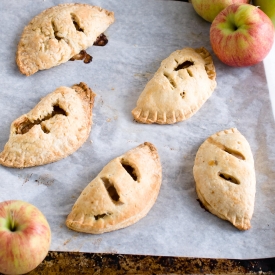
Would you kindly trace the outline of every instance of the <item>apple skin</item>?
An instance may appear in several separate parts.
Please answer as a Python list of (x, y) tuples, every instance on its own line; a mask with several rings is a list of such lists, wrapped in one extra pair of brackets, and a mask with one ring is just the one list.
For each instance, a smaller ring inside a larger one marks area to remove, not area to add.
[(232, 4), (219, 13), (212, 23), (210, 29), (210, 40), (213, 51), (222, 62), (230, 66), (242, 67), (246, 66), (250, 66), (258, 63), (264, 59), (271, 49), (274, 41), (274, 27), (269, 17), (257, 7), (249, 4)]
[(275, 26), (275, 0), (253, 0), (252, 3), (254, 5), (259, 7), (263, 12), (265, 12), (272, 21), (273, 23), (274, 28)]
[(212, 22), (219, 12), (221, 12), (223, 9), (232, 4), (239, 3), (248, 3), (251, 1), (249, 0), (191, 0), (191, 2), (194, 8), (198, 15), (199, 15), (204, 19), (209, 22)]
[(17, 200), (11, 200), (0, 203), (0, 273), (7, 274), (24, 274), (36, 268), (41, 263), (48, 253), (51, 241), (51, 232), (50, 227), (44, 215), (33, 205), (23, 201)]

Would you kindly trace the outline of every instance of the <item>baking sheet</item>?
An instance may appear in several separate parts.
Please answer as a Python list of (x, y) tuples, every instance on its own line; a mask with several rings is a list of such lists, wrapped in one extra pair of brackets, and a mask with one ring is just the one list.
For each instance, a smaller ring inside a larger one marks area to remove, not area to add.
[[(91, 47), (86, 51), (94, 57), (90, 64), (85, 64), (81, 61), (68, 62), (52, 69), (39, 72), (29, 77), (20, 74), (15, 61), (16, 48), (24, 26), (36, 15), (45, 9), (63, 2), (58, 0), (38, 0), (34, 2), (29, 0), (2, 1), (0, 13), (1, 32), (0, 61), (0, 81), (1, 85), (0, 98), (1, 121), (0, 144), (1, 151), (8, 139), (11, 122), (34, 107), (40, 99), (60, 86), (69, 86), (82, 81), (87, 83), (97, 95), (93, 112), (93, 125), (89, 139), (78, 151), (63, 160), (43, 166), (23, 169), (15, 169), (0, 167), (0, 201), (11, 199), (22, 199), (35, 205), (46, 215), (52, 230), (52, 238), (51, 251), (71, 251), (195, 257), (228, 258), (237, 259), (271, 257), (275, 256), (275, 221), (274, 216), (275, 188), (274, 184), (275, 172), (274, 162), (275, 156), (273, 143), (275, 139), (275, 129), (265, 71), (263, 62), (248, 68), (234, 68), (224, 65), (213, 55), (217, 73), (217, 88), (198, 113), (186, 121), (171, 125), (145, 125), (134, 122), (131, 113), (141, 92), (148, 81), (159, 67), (161, 61), (174, 51), (186, 47), (205, 47), (212, 53), (209, 41), (209, 30), (210, 24), (198, 17), (189, 3), (168, 1), (128, 0), (113, 1), (109, 0), (89, 0), (81, 2), (100, 6), (115, 12), (116, 22), (105, 32), (110, 42), (104, 47)], [(100, 235), (91, 235), (72, 231), (66, 228), (65, 220), (78, 196), (84, 188), (110, 160), (146, 141), (152, 142), (158, 149), (163, 169), (163, 180), (161, 190), (157, 201), (147, 216), (135, 224), (124, 229)], [(198, 203), (192, 171), (195, 155), (200, 145), (206, 138), (214, 133), (235, 126), (249, 141), (255, 160), (257, 187), (255, 206), (251, 229), (245, 232), (239, 231), (228, 222), (222, 220), (202, 209)]]

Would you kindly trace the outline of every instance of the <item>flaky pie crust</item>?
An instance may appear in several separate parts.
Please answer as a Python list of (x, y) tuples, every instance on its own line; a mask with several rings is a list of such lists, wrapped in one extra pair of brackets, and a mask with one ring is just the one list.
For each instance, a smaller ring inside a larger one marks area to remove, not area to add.
[(10, 167), (22, 168), (46, 164), (62, 159), (76, 151), (87, 139), (91, 130), (92, 120), (92, 112), (95, 95), (89, 87), (85, 83), (81, 82), (80, 84), (75, 85), (70, 88), (64, 86), (60, 87), (53, 92), (44, 97), (30, 112), (21, 116), (11, 124), (9, 139), (0, 155), (0, 164)]
[(216, 74), (212, 58), (209, 52), (203, 47), (197, 49), (187, 48), (173, 52), (169, 57), (162, 61), (160, 67), (150, 81), (146, 85), (137, 102), (137, 106), (132, 111), (132, 115), (137, 122), (149, 124), (151, 123), (164, 124), (172, 124), (187, 119), (197, 112), (205, 102), (211, 95), (217, 85), (215, 80)]
[(17, 48), (16, 61), (19, 69), (21, 73), (29, 76), (40, 70), (48, 69), (59, 64), (66, 62), (81, 51), (93, 45), (99, 35), (105, 31), (114, 21), (114, 13), (106, 10), (100, 7), (77, 3), (67, 3), (58, 5), (50, 8), (42, 12), (33, 18), (30, 22), (24, 29)]

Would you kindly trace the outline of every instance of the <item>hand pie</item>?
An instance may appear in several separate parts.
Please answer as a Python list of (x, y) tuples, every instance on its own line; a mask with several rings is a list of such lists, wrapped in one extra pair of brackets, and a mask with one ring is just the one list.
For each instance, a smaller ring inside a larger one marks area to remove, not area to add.
[(87, 233), (98, 234), (123, 228), (131, 225), (147, 215), (157, 198), (161, 184), (162, 172), (160, 160), (156, 149), (153, 144), (146, 142), (116, 158), (109, 162), (97, 176), (96, 178), (91, 181), (83, 191), (75, 203), (70, 214), (68, 216), (66, 222), (67, 227), (73, 230)]
[(95, 95), (85, 83), (81, 83), (70, 87), (61, 87), (44, 97), (31, 111), (15, 120), (11, 125), (9, 139), (0, 155), (0, 164), (6, 166), (20, 168), (41, 165), (53, 162), (62, 159), (76, 151), (87, 139), (90, 132), (92, 121), (92, 111)]
[(193, 170), (196, 185), (196, 189), (199, 199), (206, 209), (222, 219), (230, 221), (234, 226), (241, 230), (246, 230), (250, 228), (250, 223), (253, 213), (256, 188), (256, 183), (253, 156), (249, 144), (245, 138), (235, 127), (228, 130), (222, 131), (215, 134), (208, 138), (200, 147), (197, 153)]
[(197, 112), (204, 103), (211, 95), (216, 86), (215, 76), (216, 78), (215, 68), (211, 57), (207, 50), (203, 47), (198, 49), (186, 48), (173, 52), (169, 57), (162, 61), (161, 65), (151, 80), (146, 85), (137, 102), (137, 106), (132, 111), (132, 115), (137, 122), (146, 123), (170, 124), (185, 120)]
[(16, 59), (20, 72), (28, 76), (33, 74), (39, 70), (44, 70), (68, 61), (72, 57), (80, 53), (81, 50), (84, 50), (93, 45), (99, 35), (103, 33), (114, 21), (114, 13), (103, 9), (99, 7), (86, 4), (72, 3), (67, 4), (62, 4), (50, 8), (44, 11), (32, 19), (28, 25), (24, 29), (20, 40), (18, 46)]

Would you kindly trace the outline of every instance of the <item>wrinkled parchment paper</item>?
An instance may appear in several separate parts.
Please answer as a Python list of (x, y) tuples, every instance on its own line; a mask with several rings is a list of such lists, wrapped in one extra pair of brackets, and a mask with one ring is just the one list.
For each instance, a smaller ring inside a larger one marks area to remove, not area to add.
[[(141, 92), (148, 81), (159, 67), (161, 61), (174, 51), (186, 47), (205, 47), (213, 54), (209, 42), (209, 32), (210, 24), (196, 15), (191, 4), (171, 1), (125, 0), (116, 1), (106, 0), (85, 0), (81, 2), (100, 6), (115, 12), (116, 22), (105, 32), (110, 42), (104, 47), (90, 47), (87, 52), (94, 57), (90, 64), (85, 64), (81, 61), (68, 62), (52, 69), (41, 71), (29, 77), (20, 74), (15, 61), (15, 55), (18, 42), (24, 27), (33, 17), (45, 9), (63, 2), (58, 0), (18, 1), (2, 1), (0, 12), (1, 33), (0, 58), (0, 100), (1, 120), (0, 145), (1, 151), (9, 137), (9, 129), (12, 121), (35, 106), (41, 98), (61, 86), (69, 86), (82, 81), (86, 82), (97, 95), (93, 112), (93, 125), (89, 139), (78, 151), (65, 159), (48, 165), (24, 169), (15, 169), (0, 167), (0, 200), (19, 199), (27, 201), (37, 206), (46, 215), (52, 230), (51, 251), (73, 251), (109, 253), (140, 254), (198, 257), (229, 258), (258, 258), (275, 256), (275, 165), (275, 150), (274, 146), (275, 134), (274, 122), (264, 64), (243, 68), (234, 68), (224, 65), (213, 55), (217, 72), (217, 88), (198, 113), (186, 121), (171, 125), (145, 125), (134, 122), (131, 113)], [(146, 141), (152, 142), (158, 149), (163, 169), (163, 180), (161, 190), (157, 201), (147, 216), (135, 224), (124, 229), (100, 235), (91, 235), (72, 231), (66, 228), (65, 220), (78, 196), (84, 188), (101, 170), (112, 159)], [(202, 142), (211, 134), (235, 126), (249, 141), (255, 160), (257, 187), (255, 206), (251, 229), (245, 232), (241, 232), (230, 224), (205, 211), (198, 203), (192, 171), (195, 155)]]

